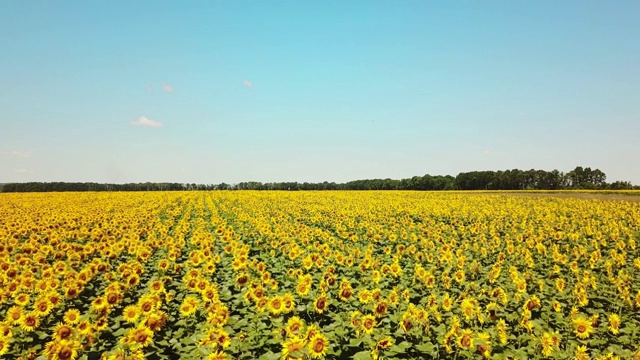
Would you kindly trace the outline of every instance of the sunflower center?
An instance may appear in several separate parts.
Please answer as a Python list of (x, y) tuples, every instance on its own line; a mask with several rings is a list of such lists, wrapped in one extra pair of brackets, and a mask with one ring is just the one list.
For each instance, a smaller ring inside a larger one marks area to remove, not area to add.
[(61, 359), (70, 359), (72, 356), (72, 349), (71, 349), (68, 347), (63, 347), (58, 353), (58, 358)]
[(319, 339), (314, 342), (313, 349), (316, 353), (321, 353), (324, 349), (325, 346), (323, 341), (321, 340), (323, 339)]

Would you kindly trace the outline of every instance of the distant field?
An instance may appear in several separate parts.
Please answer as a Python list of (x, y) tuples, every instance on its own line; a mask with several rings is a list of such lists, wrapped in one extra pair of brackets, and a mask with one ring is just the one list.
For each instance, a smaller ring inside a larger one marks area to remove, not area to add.
[(640, 358), (640, 204), (635, 202), (640, 192), (467, 192), (353, 191), (311, 192), (194, 191), (188, 192), (72, 193), (0, 193), (0, 357), (70, 359), (103, 355), (109, 359), (296, 359), (553, 358)]
[(492, 194), (523, 196), (533, 196), (548, 197), (567, 198), (586, 199), (609, 200), (621, 200), (635, 202), (640, 201), (640, 190), (622, 190), (618, 191), (606, 190), (594, 190), (590, 191), (580, 190), (560, 190), (556, 191), (546, 190), (535, 190), (529, 191), (525, 190), (523, 191), (488, 191), (485, 193)]

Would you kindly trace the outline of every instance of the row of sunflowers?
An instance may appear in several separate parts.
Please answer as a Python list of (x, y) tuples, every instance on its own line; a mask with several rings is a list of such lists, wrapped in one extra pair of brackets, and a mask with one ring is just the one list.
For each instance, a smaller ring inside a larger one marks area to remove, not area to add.
[(472, 359), (640, 359), (640, 252), (636, 243), (640, 236), (640, 203), (479, 193), (434, 192), (193, 192), (0, 194), (0, 357), (15, 359), (375, 359), (467, 358)]

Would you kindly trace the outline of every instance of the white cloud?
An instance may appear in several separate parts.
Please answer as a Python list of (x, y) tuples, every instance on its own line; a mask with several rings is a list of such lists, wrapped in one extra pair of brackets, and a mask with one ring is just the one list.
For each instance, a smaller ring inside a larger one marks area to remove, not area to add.
[(163, 84), (162, 85), (162, 90), (166, 93), (170, 93), (174, 92), (174, 88), (171, 84), (165, 83)]
[(12, 153), (11, 154), (19, 158), (26, 158), (30, 157), (32, 153), (28, 151), (22, 151), (14, 150), (10, 152)]
[(140, 116), (137, 120), (130, 122), (131, 124), (135, 126), (140, 126), (153, 127), (155, 128), (164, 126), (163, 125), (163, 124), (157, 121), (152, 120), (144, 116)]
[(153, 86), (151, 85), (147, 85), (146, 90), (147, 92), (152, 93), (153, 91)]
[(14, 169), (14, 173), (26, 173), (27, 171), (27, 169), (21, 168), (14, 168), (13, 171)]
[(243, 86), (247, 88), (253, 88), (254, 84), (250, 81), (248, 80), (244, 80), (243, 82)]
[(484, 153), (486, 155), (490, 155), (493, 153), (489, 150), (485, 150)]

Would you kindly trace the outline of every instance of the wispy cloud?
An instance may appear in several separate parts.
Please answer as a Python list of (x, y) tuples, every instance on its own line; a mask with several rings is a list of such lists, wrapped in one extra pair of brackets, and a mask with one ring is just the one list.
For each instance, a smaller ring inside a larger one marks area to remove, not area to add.
[(153, 86), (151, 85), (147, 85), (146, 90), (147, 92), (152, 93), (153, 91)]
[(32, 152), (28, 151), (24, 151), (14, 150), (10, 152), (13, 156), (20, 158), (27, 158), (31, 156)]
[(155, 121), (148, 118), (144, 116), (140, 116), (137, 120), (133, 121), (130, 122), (131, 125), (138, 126), (152, 127), (156, 128), (164, 126), (161, 122)]
[(162, 86), (162, 90), (166, 93), (172, 93), (174, 92), (174, 88), (171, 84), (165, 83), (163, 83)]
[(27, 171), (27, 169), (21, 168), (14, 168), (13, 171), (14, 169), (14, 173), (26, 173)]
[(243, 82), (243, 86), (247, 88), (253, 88), (254, 86), (253, 82), (252, 82), (248, 80), (244, 80)]

